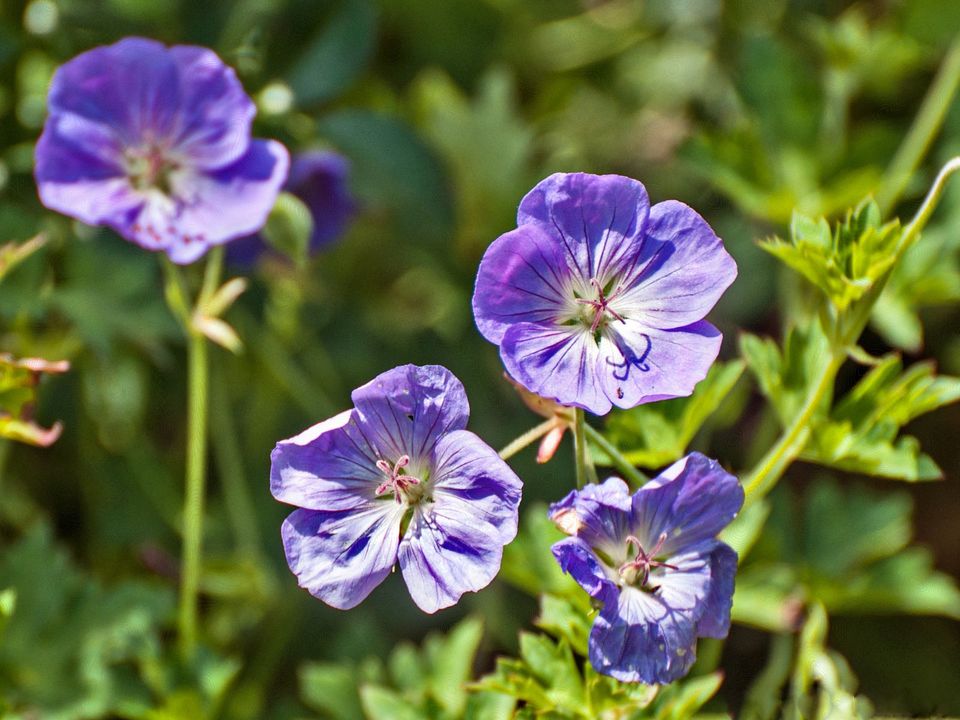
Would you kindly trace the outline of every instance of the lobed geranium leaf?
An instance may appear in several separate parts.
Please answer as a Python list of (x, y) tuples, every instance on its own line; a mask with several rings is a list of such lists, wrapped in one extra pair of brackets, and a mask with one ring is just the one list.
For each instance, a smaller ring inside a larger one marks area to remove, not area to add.
[(909, 436), (898, 437), (900, 428), (919, 416), (960, 399), (960, 378), (935, 375), (934, 363), (926, 362), (915, 363), (905, 371), (898, 355), (888, 355), (872, 368), (835, 406), (828, 417), (817, 426), (801, 457), (806, 460), (841, 469), (896, 479), (911, 481), (938, 479), (942, 475), (934, 461), (922, 452), (917, 441)]
[[(696, 387), (691, 396), (642, 405), (626, 411), (618, 411), (609, 416), (604, 434), (624, 455), (631, 463), (648, 468), (662, 467), (682, 457), (697, 433), (729, 396), (745, 368), (744, 361), (736, 360), (731, 362), (714, 364), (706, 376)], [(611, 465), (610, 461), (602, 449), (592, 445), (591, 451), (598, 464)]]

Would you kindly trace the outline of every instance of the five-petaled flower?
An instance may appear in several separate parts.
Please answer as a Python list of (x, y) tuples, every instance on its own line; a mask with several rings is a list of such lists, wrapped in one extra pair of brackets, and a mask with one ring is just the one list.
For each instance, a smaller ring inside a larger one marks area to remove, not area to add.
[(113, 45), (94, 48), (68, 61), (54, 75), (48, 97), (49, 116), (36, 148), (35, 174), (41, 199), (46, 206), (92, 225), (105, 225), (148, 250), (165, 251), (174, 262), (189, 263), (203, 255), (210, 247), (257, 231), (263, 225), (288, 172), (288, 151), (279, 142), (251, 139), (250, 130), (255, 108), (234, 74), (211, 50), (192, 46), (166, 47), (157, 41), (129, 37)]
[(553, 545), (552, 551), (562, 567), (602, 606), (589, 636), (589, 660), (596, 670), (622, 681), (664, 684), (680, 678), (689, 670), (695, 658), (697, 637), (725, 637), (728, 632), (737, 561), (736, 552), (715, 537), (735, 517), (745, 498), (738, 480), (705, 456), (694, 453), (674, 464), (631, 496), (624, 482), (617, 478), (573, 492), (550, 508), (551, 519), (571, 536)]
[(288, 564), (303, 588), (330, 605), (344, 610), (358, 605), (390, 572), (397, 561), (415, 604), (430, 613), (455, 604), (464, 592), (477, 591), (489, 584), (500, 568), (503, 546), (516, 536), (521, 483), (512, 470), (478, 437), (465, 429), (470, 409), (462, 383), (444, 367), (405, 365), (384, 373), (351, 394), (355, 407), (278, 444), (272, 454), (271, 491), (278, 500), (299, 506), (283, 523), (282, 536)]
[(690, 394), (717, 356), (722, 335), (703, 318), (736, 276), (736, 265), (705, 220), (688, 206), (672, 200), (651, 207), (643, 184), (619, 175), (553, 174), (531, 190), (519, 204), (517, 228), (499, 237), (487, 250), (479, 268), (473, 301), (477, 326), (486, 339), (500, 346), (500, 355), (510, 375), (533, 393), (602, 415), (614, 406), (628, 408), (647, 402)]

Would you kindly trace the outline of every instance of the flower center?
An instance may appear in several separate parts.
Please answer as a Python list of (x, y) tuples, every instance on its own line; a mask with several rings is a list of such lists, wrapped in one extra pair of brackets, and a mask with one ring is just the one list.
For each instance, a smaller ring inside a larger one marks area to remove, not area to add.
[(619, 284), (608, 297), (601, 283), (595, 278), (591, 278), (590, 283), (597, 295), (593, 298), (576, 298), (576, 303), (592, 309), (593, 313), (590, 326), (590, 333), (597, 335), (602, 323), (609, 317), (622, 323), (626, 322), (624, 317), (612, 308), (610, 304), (624, 288)]
[(143, 149), (127, 151), (125, 158), (127, 174), (134, 188), (141, 191), (156, 189), (166, 195), (171, 195), (170, 175), (178, 168), (178, 164), (172, 161), (160, 146), (152, 144)]
[(650, 573), (653, 568), (661, 567), (673, 570), (678, 570), (676, 566), (655, 559), (660, 553), (667, 536), (666, 531), (660, 535), (656, 544), (649, 552), (645, 552), (639, 540), (635, 536), (631, 535), (626, 538), (629, 556), (631, 548), (636, 547), (636, 554), (634, 558), (623, 563), (618, 569), (619, 574), (624, 584), (638, 587), (649, 592), (654, 592), (660, 587), (648, 585)]
[(402, 455), (393, 466), (383, 459), (377, 461), (376, 466), (387, 478), (379, 484), (375, 491), (376, 496), (380, 496), (392, 491), (396, 502), (401, 503), (405, 499), (410, 506), (422, 500), (425, 490), (424, 484), (420, 478), (407, 474), (404, 469), (409, 465), (410, 459), (409, 455)]

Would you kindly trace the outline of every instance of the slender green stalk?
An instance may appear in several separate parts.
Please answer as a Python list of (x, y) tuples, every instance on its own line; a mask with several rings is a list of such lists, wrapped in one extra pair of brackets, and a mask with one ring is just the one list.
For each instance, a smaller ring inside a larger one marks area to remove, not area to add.
[(178, 621), (180, 652), (185, 659), (192, 658), (195, 649), (197, 630), (197, 601), (200, 577), (204, 508), (206, 454), (207, 448), (208, 382), (208, 350), (205, 336), (191, 331), (188, 347), (188, 405), (186, 482), (183, 527), (183, 541), (179, 612)]
[(875, 196), (883, 215), (887, 215), (896, 204), (939, 131), (960, 85), (960, 35), (951, 45), (938, 73), (929, 89), (912, 125), (885, 173), (885, 180)]
[(597, 430), (586, 423), (584, 427), (588, 438), (608, 456), (616, 469), (634, 486), (641, 486), (649, 481), (649, 477), (639, 470), (611, 443)]
[(554, 417), (539, 424), (521, 435), (512, 441), (499, 452), (500, 457), (505, 461), (545, 435), (553, 429), (558, 426), (558, 421)]
[(809, 422), (827, 395), (832, 390), (836, 375), (845, 358), (845, 353), (834, 352), (817, 382), (811, 389), (800, 410), (790, 425), (768, 451), (754, 470), (742, 480), (746, 496), (745, 506), (749, 505), (765, 496), (773, 487), (793, 461), (800, 455), (809, 437)]
[[(181, 657), (187, 662), (194, 656), (197, 638), (197, 603), (200, 580), (204, 513), (205, 475), (207, 457), (209, 374), (208, 348), (205, 336), (193, 325), (191, 312), (187, 308), (185, 284), (178, 268), (167, 260), (164, 265), (166, 280), (165, 294), (172, 311), (184, 327), (187, 336), (188, 388), (185, 488), (183, 518), (183, 537), (178, 624), (178, 641)], [(195, 308), (201, 307), (217, 290), (223, 262), (223, 248), (215, 248), (209, 253), (201, 289)]]
[(574, 444), (577, 488), (583, 488), (587, 483), (597, 482), (596, 470), (589, 456), (586, 439), (586, 423), (584, 410), (580, 408), (574, 408)]

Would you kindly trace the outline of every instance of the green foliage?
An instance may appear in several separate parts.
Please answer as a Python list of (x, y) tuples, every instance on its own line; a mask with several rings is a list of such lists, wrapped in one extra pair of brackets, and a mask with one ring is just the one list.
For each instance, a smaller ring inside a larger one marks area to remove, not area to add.
[(279, 195), (273, 208), (261, 233), (266, 241), (275, 249), (288, 257), (299, 266), (303, 266), (307, 261), (311, 234), (313, 230), (313, 219), (307, 206), (295, 196), (284, 191)]
[(821, 374), (829, 359), (828, 353), (829, 343), (819, 324), (812, 322), (805, 326), (796, 326), (788, 330), (782, 352), (774, 340), (745, 333), (740, 336), (740, 352), (757, 381), (760, 391), (770, 403), (782, 425), (786, 426), (795, 417), (803, 403), (810, 387)]
[(849, 471), (911, 481), (937, 479), (943, 475), (933, 460), (921, 451), (918, 440), (909, 436), (897, 437), (900, 429), (915, 418), (960, 399), (960, 378), (936, 376), (933, 362), (916, 363), (904, 371), (901, 359), (895, 355), (889, 355), (878, 362), (831, 410), (829, 417), (818, 423), (802, 456), (805, 460)]
[(829, 612), (853, 612), (931, 614), (960, 618), (960, 591), (950, 577), (932, 569), (932, 559), (928, 550), (910, 545), (912, 504), (907, 494), (881, 494), (858, 488), (842, 489), (832, 482), (822, 480), (809, 488), (799, 508), (787, 492), (776, 495), (772, 515), (750, 558), (738, 575), (733, 611), (735, 620), (783, 632), (795, 626), (802, 605), (807, 598), (821, 602)]
[(476, 618), (468, 618), (457, 625), (445, 636), (438, 634), (429, 635), (420, 649), (409, 643), (402, 643), (393, 650), (384, 668), (378, 660), (371, 659), (356, 667), (314, 663), (303, 666), (300, 671), (301, 694), (306, 704), (334, 720), (450, 720), (509, 720), (516, 701), (495, 692), (468, 693), (466, 685), (472, 676), (474, 661), (482, 636), (482, 623)]
[[(624, 456), (633, 464), (648, 468), (661, 467), (678, 459), (683, 455), (699, 430), (727, 399), (746, 366), (741, 360), (713, 365), (705, 378), (696, 387), (691, 396), (638, 406), (630, 410), (611, 414), (604, 435), (623, 451)], [(611, 465), (601, 449), (594, 446), (590, 449), (600, 464)]]
[(287, 74), (289, 84), (298, 102), (303, 105), (310, 105), (332, 99), (345, 90), (367, 66), (375, 47), (377, 11), (371, 0), (342, 0), (337, 3), (333, 14), (308, 42), (301, 55)]
[(844, 310), (853, 302), (863, 297), (877, 281), (889, 271), (897, 259), (900, 240), (900, 227), (897, 221), (882, 224), (879, 208), (872, 202), (865, 202), (847, 214), (844, 220), (836, 225), (832, 231), (824, 218), (817, 220), (795, 212), (790, 225), (790, 241), (775, 238), (761, 242), (760, 246), (800, 273), (810, 282), (822, 290), (838, 310)]
[(0, 562), (0, 586), (16, 593), (16, 608), (5, 602), (8, 623), (0, 642), (0, 692), (13, 712), (57, 720), (69, 720), (102, 716), (112, 713), (137, 714), (136, 709), (150, 708), (152, 677), (159, 667), (162, 652), (161, 634), (173, 611), (173, 597), (169, 589), (141, 582), (125, 581), (108, 590), (83, 575), (62, 550), (54, 545), (48, 527), (40, 524), (15, 545), (6, 549)]
[(580, 588), (572, 579), (562, 571), (550, 552), (550, 545), (566, 537), (549, 519), (547, 507), (542, 504), (536, 504), (526, 510), (521, 520), (518, 537), (505, 548), (501, 572), (502, 578), (532, 596), (536, 596), (545, 593), (571, 597), (582, 595)]

